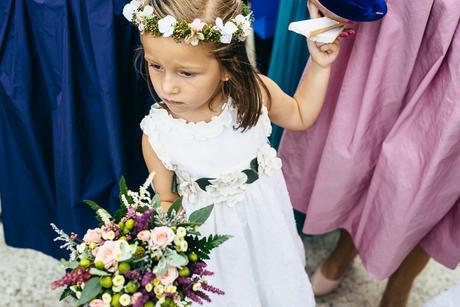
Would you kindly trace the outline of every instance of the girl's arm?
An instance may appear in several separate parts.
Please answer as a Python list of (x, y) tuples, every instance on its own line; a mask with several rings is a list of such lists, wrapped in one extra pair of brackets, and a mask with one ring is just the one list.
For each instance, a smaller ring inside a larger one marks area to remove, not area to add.
[[(330, 74), (330, 67), (337, 57), (340, 49), (339, 41), (337, 40), (331, 44), (318, 44), (312, 41), (307, 40), (310, 56), (304, 76), (295, 94), (291, 97), (286, 94), (268, 77), (262, 76), (261, 77), (271, 96), (271, 103), (269, 107), (269, 115), (271, 120), (276, 124), (282, 127), (292, 130), (305, 130), (312, 126), (318, 117), (326, 95)], [(316, 0), (308, 0), (308, 8), (311, 18), (317, 18), (321, 17), (320, 11), (316, 5)], [(262, 89), (264, 102), (266, 102), (268, 97)]]
[[(291, 97), (282, 91), (275, 82), (265, 76), (261, 77), (270, 94), (269, 116), (272, 122), (284, 128), (291, 130), (305, 130), (312, 126), (316, 120), (322, 107), (324, 100), (327, 88), (330, 72), (330, 68), (325, 68), (321, 67), (309, 60), (304, 77), (294, 96)], [(268, 96), (264, 95), (264, 101), (268, 101)]]
[(174, 172), (171, 171), (165, 168), (163, 164), (154, 151), (151, 146), (148, 139), (147, 135), (143, 134), (142, 139), (142, 150), (145, 162), (148, 169), (150, 173), (155, 171), (155, 175), (153, 178), (153, 183), (155, 192), (159, 195), (161, 202), (161, 206), (163, 210), (167, 211), (172, 204), (179, 196), (178, 194), (173, 192), (172, 188)]

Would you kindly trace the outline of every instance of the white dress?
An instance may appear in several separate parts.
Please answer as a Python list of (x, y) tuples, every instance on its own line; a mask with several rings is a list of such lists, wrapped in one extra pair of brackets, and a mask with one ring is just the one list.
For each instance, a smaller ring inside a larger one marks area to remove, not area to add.
[[(184, 198), (183, 206), (188, 213), (213, 203), (214, 209), (210, 217), (200, 229), (203, 234), (228, 234), (234, 236), (213, 251), (209, 263), (209, 269), (216, 274), (209, 279), (210, 284), (225, 291), (225, 295), (211, 295), (212, 303), (208, 306), (231, 307), (302, 307), (315, 306), (314, 296), (305, 268), (305, 257), (302, 243), (296, 231), (293, 212), (281, 168), (281, 160), (276, 157), (276, 151), (267, 143), (271, 130), (270, 122), (265, 106), (256, 126), (244, 132), (233, 128), (236, 123), (236, 111), (232, 108), (230, 98), (221, 113), (209, 122), (190, 123), (180, 119), (175, 119), (164, 109), (157, 105), (153, 105), (149, 114), (141, 122), (142, 131), (148, 136), (151, 146), (166, 168), (175, 171), (178, 179), (178, 191)], [(257, 157), (259, 179), (251, 183), (246, 183), (248, 176), (242, 171), (250, 168), (250, 162)], [(202, 178), (214, 178), (203, 191), (195, 180)]]

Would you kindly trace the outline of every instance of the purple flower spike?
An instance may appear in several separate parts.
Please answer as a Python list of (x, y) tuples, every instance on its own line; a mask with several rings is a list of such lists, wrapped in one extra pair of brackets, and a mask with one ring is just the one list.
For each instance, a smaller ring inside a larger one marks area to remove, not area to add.
[(146, 272), (142, 278), (141, 285), (144, 287), (148, 284), (154, 280), (155, 275), (151, 272)]
[(190, 299), (196, 303), (201, 304), (199, 305), (203, 305), (203, 302), (200, 297), (196, 295), (193, 291), (189, 290), (186, 290), (184, 293), (186, 297), (190, 298)]
[(225, 293), (225, 292), (217, 288), (205, 283), (202, 283), (202, 288), (207, 291), (213, 293), (220, 295), (224, 295)]
[(208, 302), (211, 302), (211, 300), (209, 296), (205, 293), (201, 291), (195, 291), (195, 294), (204, 300)]

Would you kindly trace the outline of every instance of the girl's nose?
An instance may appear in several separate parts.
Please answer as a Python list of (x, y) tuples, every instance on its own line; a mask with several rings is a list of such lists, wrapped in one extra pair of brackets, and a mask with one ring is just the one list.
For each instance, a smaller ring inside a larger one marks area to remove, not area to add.
[(163, 93), (167, 95), (180, 93), (179, 92), (179, 88), (176, 82), (174, 77), (170, 74), (166, 73), (163, 80), (162, 87)]

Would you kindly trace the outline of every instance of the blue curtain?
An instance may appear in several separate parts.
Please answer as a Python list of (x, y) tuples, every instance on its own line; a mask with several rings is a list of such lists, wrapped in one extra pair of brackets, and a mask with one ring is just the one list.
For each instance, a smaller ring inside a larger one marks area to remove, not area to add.
[[(281, 0), (280, 2), (277, 23), (273, 48), (269, 69), (268, 76), (278, 84), (284, 91), (290, 95), (294, 94), (301, 76), (306, 64), (309, 55), (307, 45), (304, 37), (288, 30), (289, 22), (303, 20), (309, 18), (306, 1), (294, 0)], [(273, 124), (273, 132), (270, 139), (272, 145), (278, 149), (283, 129)]]
[(68, 232), (74, 231), (82, 235), (85, 228), (96, 226), (93, 212), (81, 203), (85, 199), (93, 199), (112, 212), (118, 207), (118, 179), (124, 174), (131, 186), (136, 187), (141, 183), (147, 174), (141, 155), (140, 143), (141, 133), (138, 124), (148, 108), (147, 90), (136, 74), (133, 65), (134, 48), (139, 44), (138, 32), (124, 18), (121, 13), (126, 0), (93, 0), (81, 1), (49, 0), (2, 0), (0, 4), (0, 194), (2, 198), (3, 216), (6, 243), (11, 246), (32, 248), (56, 257), (65, 255), (52, 240), (55, 236), (48, 223), (53, 222)]

